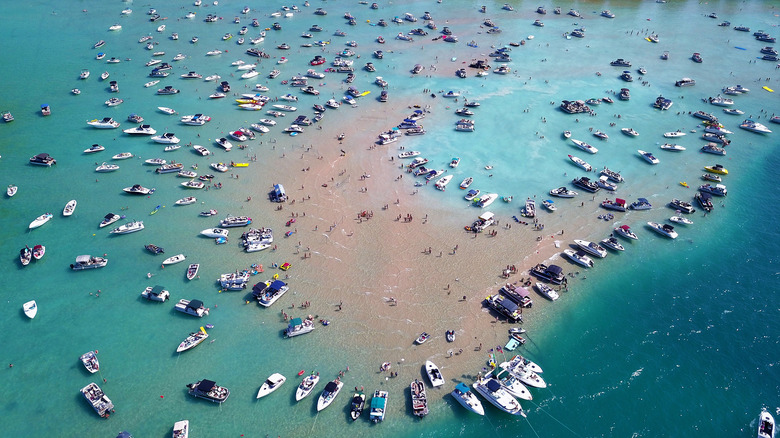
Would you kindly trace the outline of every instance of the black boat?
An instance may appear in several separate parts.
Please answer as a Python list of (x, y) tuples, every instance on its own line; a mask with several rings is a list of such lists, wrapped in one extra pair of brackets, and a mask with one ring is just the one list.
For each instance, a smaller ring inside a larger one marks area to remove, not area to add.
[(164, 249), (153, 244), (148, 244), (144, 246), (144, 248), (154, 254), (160, 254), (164, 253)]

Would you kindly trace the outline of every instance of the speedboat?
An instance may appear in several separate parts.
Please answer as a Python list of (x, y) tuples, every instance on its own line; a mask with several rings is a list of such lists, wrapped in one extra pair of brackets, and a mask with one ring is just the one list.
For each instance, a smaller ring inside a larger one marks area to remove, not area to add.
[(622, 128), (621, 131), (625, 134), (632, 137), (635, 137), (639, 135), (639, 133), (632, 128)]
[(35, 260), (39, 260), (42, 259), (45, 253), (46, 249), (44, 245), (38, 244), (33, 247), (32, 252), (32, 256)]
[(229, 230), (220, 228), (209, 228), (201, 231), (200, 234), (210, 238), (214, 238), (223, 237), (227, 238), (229, 234)]
[(475, 199), (479, 199), (480, 191), (479, 189), (472, 189), (465, 195), (465, 199), (468, 201), (474, 201)]
[(694, 213), (695, 211), (694, 207), (690, 203), (676, 199), (673, 199), (669, 204), (669, 206), (677, 210), (690, 214)]
[(774, 438), (775, 434), (775, 421), (771, 414), (765, 410), (761, 412), (759, 419), (757, 438)]
[(286, 381), (286, 377), (279, 373), (274, 373), (266, 379), (266, 380), (262, 385), (259, 390), (256, 397), (258, 399), (264, 397), (268, 395), (279, 388)]
[(343, 386), (343, 382), (341, 382), (338, 378), (335, 380), (327, 383), (325, 388), (321, 394), (318, 400), (317, 407), (317, 412), (321, 411), (329, 406), (335, 399), (339, 393)]
[(140, 125), (140, 126), (124, 130), (123, 132), (130, 135), (153, 135), (158, 132), (149, 125)]
[(26, 316), (31, 319), (35, 318), (36, 315), (38, 310), (37, 304), (35, 300), (31, 300), (23, 304), (23, 310)]
[(592, 181), (587, 177), (579, 177), (581, 178), (576, 178), (572, 180), (572, 184), (581, 188), (589, 192), (594, 193), (598, 192), (601, 189), (597, 183)]
[(723, 96), (718, 96), (714, 98), (712, 97), (708, 98), (709, 103), (710, 103), (717, 106), (730, 106), (734, 104), (734, 102), (732, 99), (721, 97)]
[(622, 225), (620, 226), (615, 228), (614, 231), (619, 235), (628, 239), (638, 240), (638, 236), (634, 233), (628, 225)]
[(592, 259), (586, 255), (583, 251), (575, 251), (571, 249), (566, 249), (562, 252), (567, 256), (574, 262), (583, 266), (583, 267), (590, 268), (594, 266)]
[(186, 277), (188, 280), (192, 280), (196, 277), (199, 270), (199, 264), (190, 264), (187, 270)]
[(741, 128), (753, 132), (764, 134), (773, 132), (766, 127), (766, 126), (751, 119), (746, 119), (743, 123), (738, 126)]
[(161, 263), (164, 265), (169, 265), (178, 263), (184, 261), (187, 257), (183, 254), (180, 254), (173, 256), (166, 259)]
[(178, 144), (181, 140), (172, 133), (167, 132), (162, 134), (151, 137), (151, 140), (157, 143), (164, 144)]
[(53, 216), (53, 214), (49, 213), (44, 213), (38, 217), (33, 221), (29, 224), (29, 229), (34, 229), (39, 227), (43, 225), (49, 221)]
[(89, 154), (87, 153), (92, 153), (99, 152), (105, 150), (105, 147), (101, 145), (97, 144), (93, 144), (92, 146), (87, 149), (86, 148), (83, 152)]
[(477, 203), (475, 199), (477, 207), (484, 208), (488, 206), (494, 202), (498, 197), (498, 194), (494, 193), (488, 193), (478, 198), (479, 200)]
[(590, 254), (598, 257), (603, 258), (607, 256), (607, 251), (602, 247), (596, 243), (584, 240), (575, 239), (574, 243), (578, 245), (581, 249)]
[(681, 137), (686, 135), (687, 134), (679, 130), (678, 131), (668, 132), (667, 132), (662, 135), (666, 138), (674, 138)]
[(542, 200), (542, 205), (547, 209), (552, 212), (557, 210), (557, 208), (552, 200), (544, 200), (543, 202)]
[(202, 317), (209, 314), (209, 309), (204, 307), (203, 301), (197, 300), (193, 300), (181, 299), (175, 306), (175, 310), (190, 315), (198, 317)]
[(296, 391), (296, 401), (299, 401), (308, 396), (312, 391), (314, 387), (318, 382), (320, 378), (318, 374), (311, 374), (311, 375), (304, 377), (301, 383), (298, 387)]
[(674, 231), (674, 227), (668, 224), (661, 224), (651, 221), (647, 221), (647, 225), (655, 231), (664, 236), (674, 239), (678, 237), (677, 231)]
[(665, 143), (660, 146), (661, 149), (664, 150), (676, 152), (684, 151), (687, 149), (686, 148), (680, 145), (676, 144)]
[(88, 371), (93, 374), (99, 371), (99, 361), (96, 355), (99, 352), (96, 350), (94, 351), (89, 351), (80, 356), (80, 359), (82, 363), (87, 370)]
[(146, 188), (142, 186), (139, 184), (135, 184), (135, 185), (128, 187), (124, 188), (123, 191), (129, 194), (138, 195), (147, 195), (151, 193), (152, 193), (152, 189)]
[(95, 119), (87, 122), (87, 124), (95, 128), (100, 129), (112, 129), (120, 127), (120, 123), (115, 121), (112, 117), (106, 117), (101, 120)]
[(569, 155), (568, 154), (569, 159), (573, 162), (579, 167), (586, 171), (587, 172), (591, 172), (592, 170), (592, 166), (588, 163), (581, 159), (575, 156)]
[(385, 416), (386, 410), (386, 405), (388, 397), (388, 392), (386, 391), (376, 390), (372, 398), (370, 406), (370, 418), (371, 422), (376, 423), (383, 421)]
[(366, 396), (362, 393), (355, 393), (350, 404), (350, 416), (353, 421), (356, 421), (361, 415), (365, 405)]
[(29, 247), (25, 245), (25, 247), (20, 250), (20, 261), (22, 265), (22, 266), (26, 266), (31, 262), (32, 258), (32, 251)]
[(634, 202), (630, 204), (629, 208), (633, 210), (648, 210), (652, 208), (652, 204), (645, 198), (639, 198)]
[(609, 237), (605, 239), (604, 239), (600, 242), (602, 246), (611, 249), (618, 251), (624, 251), (625, 249), (615, 237)]
[(716, 196), (727, 196), (727, 189), (725, 185), (721, 184), (712, 185), (710, 184), (704, 184), (698, 188), (699, 191), (709, 193)]
[(416, 344), (420, 345), (426, 342), (430, 337), (431, 336), (426, 333), (428, 332), (422, 332), (415, 341)]
[(194, 204), (198, 200), (194, 197), (191, 196), (189, 197), (182, 198), (176, 201), (175, 200), (175, 205), (187, 205)]
[(651, 164), (658, 164), (660, 161), (655, 157), (654, 157), (652, 153), (643, 151), (644, 150), (637, 150), (641, 157)]
[(551, 287), (538, 281), (535, 285), (540, 294), (541, 294), (549, 300), (554, 301), (559, 298), (559, 294)]
[(567, 189), (569, 188), (564, 187), (560, 187), (556, 189), (551, 189), (549, 193), (550, 195), (559, 197), (564, 198), (572, 198), (578, 195), (578, 192)]
[(189, 394), (195, 397), (204, 399), (212, 402), (219, 403), (226, 401), (230, 394), (230, 392), (227, 388), (218, 386), (214, 381), (208, 380), (203, 380), (186, 385), (189, 390)]
[(470, 411), (479, 415), (484, 415), (484, 409), (481, 403), (474, 393), (470, 391), (469, 387), (462, 383), (458, 383), (455, 388), (451, 393), (454, 399), (460, 403), (465, 408)]
[(719, 164), (714, 164), (716, 165), (709, 166), (705, 166), (704, 169), (708, 172), (714, 173), (717, 174), (727, 175), (728, 174), (728, 170), (726, 168)]
[(163, 286), (147, 286), (141, 294), (142, 297), (148, 300), (163, 302), (170, 298), (170, 294), (168, 290), (165, 290)]
[(140, 231), (144, 229), (143, 221), (130, 221), (110, 231), (111, 234), (128, 234)]
[[(582, 141), (578, 140), (572, 138), (571, 141), (579, 148), (583, 150), (592, 154), (598, 153), (598, 149)], [(589, 172), (590, 170), (585, 169)]]
[(491, 378), (489, 379), (480, 379), (473, 384), (473, 388), (492, 404), (503, 411), (513, 415), (519, 415), (526, 416), (518, 401), (501, 386), (500, 382), (495, 379)]
[(673, 216), (669, 218), (670, 221), (686, 225), (692, 225), (693, 221), (678, 214)]
[(432, 387), (437, 387), (443, 385), (445, 382), (443, 378), (439, 369), (432, 361), (429, 360), (425, 362), (425, 370), (431, 383)]

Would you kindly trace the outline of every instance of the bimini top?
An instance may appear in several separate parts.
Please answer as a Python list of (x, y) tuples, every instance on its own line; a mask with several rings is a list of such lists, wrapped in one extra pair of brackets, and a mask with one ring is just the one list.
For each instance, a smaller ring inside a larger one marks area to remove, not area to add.
[(471, 389), (463, 383), (461, 382), (456, 385), (456, 390), (457, 390), (462, 393), (466, 393)]
[[(330, 393), (334, 392), (338, 389), (338, 385), (335, 382), (331, 381), (329, 382), (328, 382), (324, 390), (330, 392)], [(296, 318), (299, 322), (300, 322), (300, 318)]]
[[(187, 306), (188, 308), (197, 309), (204, 307), (204, 303), (202, 301), (198, 300), (191, 300)], [(215, 382), (210, 382), (213, 383)]]
[(155, 295), (159, 295), (164, 289), (164, 287), (159, 285), (155, 285), (151, 291), (151, 294)]
[(562, 274), (563, 270), (560, 266), (556, 265), (552, 264), (554, 265), (550, 265), (547, 269), (547, 272), (554, 275), (558, 275)]
[(530, 294), (530, 293), (526, 288), (522, 287), (516, 287), (514, 291), (517, 294), (524, 298), (528, 297)]
[(371, 408), (374, 409), (384, 409), (386, 404), (386, 399), (383, 397), (373, 397), (371, 401)]
[(511, 313), (516, 311), (519, 307), (519, 305), (510, 299), (502, 299), (501, 304), (507, 311)]
[(204, 393), (208, 393), (210, 391), (216, 386), (216, 382), (209, 380), (204, 380), (200, 381), (196, 389), (197, 390)]
[[(297, 326), (302, 324), (302, 319), (300, 318), (295, 318), (291, 320), (290, 321), (289, 326)], [(326, 386), (326, 389), (330, 388), (328, 387), (330, 386)], [(333, 382), (331, 382), (327, 385), (329, 385)]]
[(280, 280), (274, 280), (276, 281), (272, 282), (270, 286), (268, 286), (270, 289), (279, 290), (287, 284)]
[(487, 386), (490, 391), (494, 392), (498, 391), (501, 387), (500, 383), (494, 379), (492, 379), (487, 382)]

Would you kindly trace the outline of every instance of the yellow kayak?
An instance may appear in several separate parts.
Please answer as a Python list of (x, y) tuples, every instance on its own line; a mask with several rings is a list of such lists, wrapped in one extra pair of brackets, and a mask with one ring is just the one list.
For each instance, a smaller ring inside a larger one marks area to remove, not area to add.
[(774, 92), (774, 90), (766, 86), (763, 86), (763, 90), (764, 89), (769, 92)]
[(258, 101), (251, 99), (236, 99), (235, 101), (240, 104), (250, 104), (259, 103)]
[(689, 187), (688, 183), (686, 182), (680, 182), (679, 184), (684, 187)]
[(234, 167), (248, 167), (249, 163), (232, 163), (230, 164)]

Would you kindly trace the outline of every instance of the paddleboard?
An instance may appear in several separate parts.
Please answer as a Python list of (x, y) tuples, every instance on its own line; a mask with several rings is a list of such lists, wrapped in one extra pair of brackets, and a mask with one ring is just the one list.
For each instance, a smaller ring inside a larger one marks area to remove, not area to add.
[(361, 92), (360, 97), (361, 97), (365, 96), (371, 93), (371, 91), (366, 91), (362, 93)]
[(774, 92), (774, 90), (766, 86), (763, 86), (762, 88), (769, 92)]
[(746, 50), (746, 49), (741, 47), (735, 46), (736, 49), (742, 50)]

